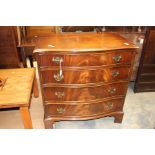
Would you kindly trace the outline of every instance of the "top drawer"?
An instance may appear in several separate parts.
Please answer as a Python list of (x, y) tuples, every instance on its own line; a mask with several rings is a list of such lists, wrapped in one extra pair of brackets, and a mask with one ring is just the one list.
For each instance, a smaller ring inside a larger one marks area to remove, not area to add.
[(40, 67), (58, 66), (59, 66), (61, 60), (61, 65), (64, 66), (76, 67), (85, 66), (94, 66), (107, 65), (124, 64), (130, 64), (132, 59), (133, 53), (131, 50), (120, 50), (118, 51), (114, 51), (103, 53), (84, 53), (78, 54), (55, 54), (53, 53), (39, 54), (38, 59)]

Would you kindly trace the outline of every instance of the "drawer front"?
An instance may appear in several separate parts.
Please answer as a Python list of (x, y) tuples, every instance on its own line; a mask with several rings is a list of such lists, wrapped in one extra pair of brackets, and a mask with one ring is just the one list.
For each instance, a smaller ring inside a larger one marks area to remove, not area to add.
[(72, 105), (58, 104), (51, 104), (45, 105), (45, 113), (46, 117), (53, 116), (75, 116), (79, 117), (77, 116), (87, 116), (101, 114), (112, 112), (118, 111), (122, 111), (123, 107), (124, 98), (120, 98), (118, 99), (114, 99), (106, 101), (98, 102), (99, 103), (85, 104)]
[(149, 64), (145, 65), (144, 63), (142, 70), (141, 69), (141, 74), (151, 74), (155, 72), (155, 64)]
[(144, 74), (146, 75), (142, 74), (144, 75), (140, 75), (139, 80), (141, 83), (146, 82), (155, 82), (155, 74)]
[(45, 70), (41, 71), (41, 78), (42, 84), (54, 83), (67, 84), (81, 84), (92, 83), (107, 82), (121, 80), (128, 80), (129, 77), (130, 67), (114, 67), (112, 68), (101, 68), (92, 70), (88, 69), (80, 70), (62, 70), (62, 74), (60, 77), (60, 72), (61, 71), (52, 69), (48, 70)]
[(152, 82), (148, 83), (139, 83), (138, 86), (137, 90), (140, 92), (151, 91), (155, 91), (155, 82)]
[(39, 65), (43, 67), (55, 66), (59, 66), (60, 64), (60, 60), (62, 60), (62, 66), (72, 66), (76, 67), (85, 66), (97, 66), (104, 65), (119, 64), (130, 64), (132, 59), (133, 53), (126, 50), (127, 51), (122, 52), (118, 52), (102, 53), (98, 53), (76, 54), (47, 54), (39, 55), (38, 59), (39, 61)]
[(44, 101), (60, 102), (67, 101), (80, 101), (82, 102), (87, 101), (100, 99), (108, 97), (123, 95), (125, 95), (127, 90), (128, 83), (126, 82), (120, 82), (122, 83), (117, 83), (104, 85), (92, 87), (73, 88), (65, 87), (44, 87), (43, 89), (43, 93)]

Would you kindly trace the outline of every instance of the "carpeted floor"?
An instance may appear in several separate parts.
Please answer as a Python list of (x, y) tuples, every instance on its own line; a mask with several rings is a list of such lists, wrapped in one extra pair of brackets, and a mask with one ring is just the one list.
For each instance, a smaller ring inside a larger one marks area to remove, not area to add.
[[(130, 83), (127, 94), (124, 107), (124, 116), (123, 121), (121, 124), (115, 123), (113, 123), (114, 119), (113, 117), (107, 117), (99, 119), (92, 120), (86, 121), (62, 121), (55, 123), (55, 128), (58, 129), (121, 129), (125, 128), (134, 129), (150, 129), (155, 127), (155, 92), (139, 93), (134, 94), (133, 91), (133, 87), (134, 83)], [(0, 111), (0, 128), (3, 129), (9, 128), (10, 129), (19, 129), (23, 128), (23, 126), (19, 111), (17, 110), (10, 110), (8, 111)], [(33, 124), (34, 129), (44, 129), (43, 116), (44, 115), (41, 96), (40, 92), (39, 98), (32, 98), (31, 106), (30, 110)]]

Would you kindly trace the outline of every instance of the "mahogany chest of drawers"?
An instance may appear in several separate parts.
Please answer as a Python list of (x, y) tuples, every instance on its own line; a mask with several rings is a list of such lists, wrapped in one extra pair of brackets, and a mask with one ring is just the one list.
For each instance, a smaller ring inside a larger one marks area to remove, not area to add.
[(120, 36), (112, 33), (103, 33), (99, 34), (93, 33), (82, 33), (78, 34), (57, 34), (50, 37), (44, 37), (39, 39), (34, 52), (38, 65), (42, 95), (44, 107), (44, 118), (45, 128), (52, 128), (54, 122), (64, 120), (85, 120), (99, 118), (107, 116), (114, 116), (115, 118), (114, 122), (121, 123), (123, 116), (123, 107), (130, 77), (136, 49), (137, 47)]

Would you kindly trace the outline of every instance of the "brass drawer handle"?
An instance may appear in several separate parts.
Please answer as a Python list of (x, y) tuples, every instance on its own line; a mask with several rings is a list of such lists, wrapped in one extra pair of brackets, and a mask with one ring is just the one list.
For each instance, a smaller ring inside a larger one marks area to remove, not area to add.
[(117, 56), (113, 56), (113, 59), (116, 63), (121, 62), (119, 61), (123, 58), (122, 57), (121, 55), (115, 55)]
[(59, 74), (54, 74), (54, 76), (53, 76), (56, 81), (60, 81), (64, 78), (63, 74), (61, 74), (57, 73)]
[(117, 77), (120, 73), (118, 71), (114, 71), (113, 73), (112, 71), (112, 76), (115, 77)]
[(60, 64), (58, 63), (63, 62), (63, 58), (61, 57), (53, 57), (52, 61), (56, 63), (56, 64)]
[(59, 63), (59, 73), (53, 75), (54, 79), (57, 81), (61, 81), (64, 77), (62, 73), (62, 65), (63, 59), (60, 57), (55, 57), (54, 56), (53, 61), (57, 63), (58, 61)]
[(114, 94), (116, 92), (116, 88), (111, 88), (107, 91), (111, 94)]
[(112, 109), (113, 109), (114, 106), (113, 103), (109, 102), (105, 104), (104, 107), (106, 111), (108, 111)]
[(65, 95), (64, 92), (55, 92), (55, 95), (59, 98), (65, 97), (63, 96)]
[(57, 111), (60, 115), (61, 114), (65, 112), (65, 109), (61, 107), (59, 107), (58, 109), (57, 107)]

